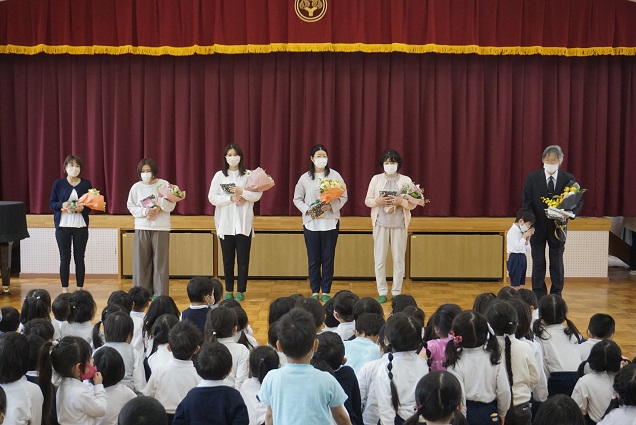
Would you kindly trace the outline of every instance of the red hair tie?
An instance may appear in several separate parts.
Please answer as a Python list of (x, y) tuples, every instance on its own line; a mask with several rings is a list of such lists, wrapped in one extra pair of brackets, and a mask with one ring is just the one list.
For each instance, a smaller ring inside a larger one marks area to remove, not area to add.
[(453, 339), (455, 343), (455, 344), (462, 343), (463, 339), (461, 335), (455, 335), (453, 331), (452, 330), (449, 334)]

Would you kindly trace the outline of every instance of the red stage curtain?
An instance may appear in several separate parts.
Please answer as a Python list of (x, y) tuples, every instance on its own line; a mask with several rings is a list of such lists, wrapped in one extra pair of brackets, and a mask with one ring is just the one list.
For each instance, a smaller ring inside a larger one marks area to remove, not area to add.
[(320, 142), (330, 147), (330, 164), (344, 176), (351, 194), (344, 215), (369, 215), (363, 199), (371, 176), (382, 171), (377, 162), (384, 148), (398, 149), (404, 157), (404, 173), (423, 185), (432, 203), (415, 213), (436, 216), (511, 216), (519, 209), (524, 175), (540, 166), (543, 147), (560, 143), (566, 154), (564, 168), (577, 176), (582, 186), (587, 188), (584, 216), (636, 215), (636, 198), (629, 193), (636, 178), (636, 168), (630, 165), (636, 157), (636, 64), (632, 57), (606, 57), (583, 58), (514, 56), (300, 53), (280, 53), (267, 55), (222, 55), (179, 57), (122, 56), (12, 55), (0, 56), (0, 199), (26, 201), (30, 213), (47, 213), (50, 184), (62, 175), (62, 160), (70, 153), (80, 154), (85, 162), (84, 175), (106, 195), (110, 213), (127, 214), (126, 200), (130, 186), (137, 180), (136, 165), (144, 155), (157, 159), (161, 176), (188, 191), (188, 198), (176, 208), (180, 214), (211, 214), (207, 193), (212, 176), (222, 166), (222, 148), (230, 141), (242, 145), (248, 167), (262, 166), (275, 178), (277, 185), (263, 197), (258, 208), (261, 215), (298, 215), (291, 201), (297, 178), (308, 168), (310, 146)]
[(221, 53), (262, 53), (280, 51), (302, 51), (440, 53), (474, 53), (494, 55), (537, 54), (575, 56), (600, 55), (636, 55), (636, 3), (625, 0), (486, 0), (320, 0), (326, 7), (325, 17), (315, 22), (304, 22), (295, 13), (295, 0), (178, 0), (119, 0), (97, 1), (73, 0), (8, 0), (0, 3), (0, 53), (34, 54), (39, 53), (103, 54), (182, 55)]

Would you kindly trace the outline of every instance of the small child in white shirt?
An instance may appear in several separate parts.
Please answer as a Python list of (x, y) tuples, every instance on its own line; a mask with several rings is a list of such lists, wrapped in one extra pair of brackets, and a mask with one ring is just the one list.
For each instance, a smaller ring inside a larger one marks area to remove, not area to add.
[[(591, 317), (588, 325), (587, 334), (588, 339), (580, 344), (579, 347), (582, 363), (587, 360), (593, 346), (602, 340), (611, 339), (613, 338), (615, 331), (615, 321), (610, 315), (602, 313), (597, 313)], [(589, 369), (586, 369), (585, 374), (589, 373)]]
[(267, 406), (258, 399), (258, 393), (260, 390), (263, 380), (269, 371), (280, 368), (280, 363), (278, 354), (272, 347), (266, 346), (262, 346), (254, 349), (250, 354), (249, 364), (250, 368), (250, 377), (241, 385), (240, 393), (247, 407), (250, 425), (260, 425), (264, 423), (267, 410)]
[(530, 210), (521, 209), (517, 214), (515, 221), (507, 233), (507, 251), (508, 255), (507, 266), (511, 286), (516, 289), (525, 284), (527, 264), (526, 252), (530, 249), (529, 241), (534, 232), (532, 226), (535, 221), (534, 215)]
[(169, 338), (169, 334), (171, 330), (179, 321), (177, 317), (171, 314), (164, 314), (155, 321), (152, 327), (151, 334), (152, 346), (149, 351), (149, 355), (147, 361), (150, 370), (153, 371), (162, 365), (166, 364), (174, 357), (168, 348)]
[(334, 298), (334, 316), (339, 323), (335, 332), (340, 336), (343, 341), (348, 340), (354, 336), (355, 323), (353, 311), (355, 303), (359, 300), (358, 296), (349, 291), (339, 291)]
[(197, 327), (191, 321), (180, 321), (170, 331), (168, 348), (174, 357), (165, 364), (158, 366), (153, 372), (143, 394), (157, 399), (165, 408), (171, 422), (179, 403), (183, 400), (190, 390), (194, 388), (200, 383), (201, 379), (196, 370), (191, 358), (199, 351), (199, 343), (202, 337)]
[(93, 332), (93, 326), (91, 322), (95, 316), (96, 310), (96, 304), (91, 294), (85, 290), (79, 290), (72, 293), (69, 299), (70, 311), (66, 324), (60, 328), (60, 333), (61, 337), (70, 336), (78, 336), (84, 339), (92, 346)]
[(610, 409), (599, 425), (615, 425), (632, 424), (636, 423), (636, 364), (628, 364), (620, 369), (614, 380), (613, 389), (619, 397), (612, 401)]
[(103, 347), (95, 352), (94, 359), (95, 366), (103, 374), (103, 383), (108, 401), (105, 415), (101, 417), (97, 420), (96, 425), (117, 425), (118, 414), (126, 403), (130, 400), (135, 398), (136, 394), (128, 387), (122, 383), (125, 373), (125, 369), (124, 360), (117, 350), (111, 347)]
[(133, 304), (130, 315), (133, 320), (134, 326), (133, 337), (131, 343), (133, 347), (142, 353), (144, 353), (144, 349), (142, 331), (144, 317), (147, 309), (151, 301), (151, 294), (147, 289), (140, 286), (136, 286), (131, 288), (128, 292)]

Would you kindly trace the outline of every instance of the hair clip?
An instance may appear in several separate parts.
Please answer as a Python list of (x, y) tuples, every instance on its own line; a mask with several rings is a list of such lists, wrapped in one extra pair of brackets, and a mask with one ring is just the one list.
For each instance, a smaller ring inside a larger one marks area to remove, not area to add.
[(453, 339), (456, 346), (458, 343), (462, 343), (463, 339), (461, 335), (454, 335), (456, 334), (453, 331), (449, 332), (449, 334)]
[(214, 336), (216, 336), (217, 332), (216, 334), (216, 331), (213, 331), (212, 334)]
[(494, 336), (495, 334), (494, 330), (493, 329), (489, 323), (486, 325), (488, 326), (488, 330), (489, 334)]
[(53, 340), (51, 344), (52, 344), (52, 347), (57, 347), (59, 343), (59, 341), (57, 340)]

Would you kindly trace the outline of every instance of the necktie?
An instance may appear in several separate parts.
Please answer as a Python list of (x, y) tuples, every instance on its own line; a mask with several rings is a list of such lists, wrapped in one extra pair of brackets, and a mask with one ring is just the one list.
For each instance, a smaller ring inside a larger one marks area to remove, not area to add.
[(548, 180), (548, 186), (547, 184), (548, 193), (549, 195), (553, 195), (555, 190), (554, 181), (554, 179), (551, 175)]

